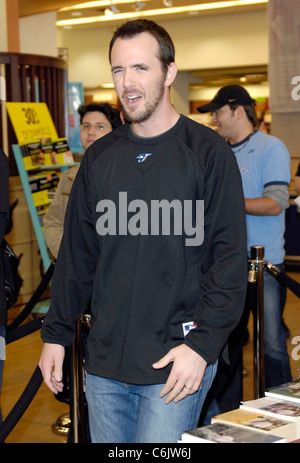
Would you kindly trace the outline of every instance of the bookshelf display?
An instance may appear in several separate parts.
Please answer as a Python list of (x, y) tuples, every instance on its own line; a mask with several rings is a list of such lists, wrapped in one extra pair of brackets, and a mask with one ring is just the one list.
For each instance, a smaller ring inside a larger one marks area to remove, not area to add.
[[(7, 109), (19, 144), (13, 144), (12, 148), (16, 164), (25, 196), (30, 216), (45, 272), (51, 266), (52, 259), (45, 240), (43, 226), (43, 218), (49, 207), (56, 190), (62, 172), (72, 166), (79, 165), (74, 160), (66, 138), (59, 138), (46, 104), (42, 103), (7, 103)], [(40, 302), (33, 312), (45, 313), (49, 306), (49, 300)]]
[[(45, 239), (42, 224), (42, 217), (47, 211), (47, 209), (50, 204), (50, 193), (54, 194), (61, 173), (69, 167), (76, 165), (78, 165), (78, 163), (71, 162), (67, 164), (41, 165), (26, 169), (23, 159), (21, 146), (17, 145), (13, 145), (12, 147), (24, 191), (30, 214), (33, 226), (36, 236), (41, 254), (42, 259), (45, 270), (49, 268), (52, 260), (49, 254), (48, 248)], [(37, 191), (38, 185), (36, 188), (32, 188), (33, 184), (39, 184), (38, 179), (42, 180), (49, 179), (49, 175), (53, 179), (46, 182), (46, 188)], [(35, 195), (39, 194), (39, 200)]]
[[(0, 52), (0, 61), (1, 75), (5, 81), (3, 101), (10, 102), (42, 102), (46, 104), (52, 116), (56, 128), (59, 134), (64, 134), (69, 137), (68, 130), (68, 66), (66, 61), (60, 58), (35, 54), (13, 53)], [(0, 124), (3, 130), (0, 133), (0, 139), (1, 145), (4, 151), (8, 156), (11, 171), (12, 175), (17, 175), (17, 169), (12, 149), (12, 145), (21, 143), (16, 136), (14, 129), (4, 109), (0, 114)]]

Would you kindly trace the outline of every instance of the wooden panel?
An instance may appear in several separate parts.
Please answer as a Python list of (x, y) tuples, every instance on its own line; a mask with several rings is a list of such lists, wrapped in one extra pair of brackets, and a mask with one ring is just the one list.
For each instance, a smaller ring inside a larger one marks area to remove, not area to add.
[[(65, 109), (67, 106), (67, 63), (62, 59), (45, 56), (14, 53), (0, 53), (0, 63), (5, 65), (6, 85), (8, 102), (34, 102), (41, 101), (47, 104), (58, 133), (60, 137), (67, 136)], [(9, 159), (11, 174), (16, 175), (18, 174), (13, 154), (11, 149), (11, 145), (17, 142), (10, 120), (8, 120), (8, 129), (9, 151), (8, 155)], [(1, 134), (0, 142), (2, 146), (2, 134)], [(2, 123), (0, 114), (0, 125)]]
[(6, 2), (6, 6), (7, 26), (7, 30), (8, 52), (20, 52), (20, 45), (19, 22), (19, 0), (10, 0)]

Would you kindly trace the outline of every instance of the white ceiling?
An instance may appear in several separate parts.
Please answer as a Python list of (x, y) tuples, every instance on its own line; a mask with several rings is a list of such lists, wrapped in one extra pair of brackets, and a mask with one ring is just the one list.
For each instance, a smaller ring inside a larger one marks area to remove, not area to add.
[[(139, 14), (144, 17), (148, 17), (155, 20), (159, 17), (164, 19), (168, 19), (182, 17), (192, 17), (195, 15), (211, 14), (211, 11), (201, 10), (201, 7), (211, 4), (219, 4), (222, 8), (213, 10), (213, 14), (221, 13), (226, 10), (222, 7), (231, 2), (232, 6), (225, 11), (234, 11), (249, 9), (266, 8), (266, 0), (256, 0), (259, 2), (265, 2), (260, 4), (253, 0), (248, 0), (255, 3), (252, 5), (244, 5), (246, 0), (237, 0), (232, 2), (225, 0), (146, 0), (139, 1), (131, 0), (105, 0), (99, 1), (97, 6), (86, 8), (80, 6), (62, 12), (62, 8), (69, 8), (78, 5), (83, 5), (83, 2), (79, 0), (19, 0), (19, 11), (20, 17), (40, 13), (51, 11), (57, 11), (57, 20), (98, 17), (105, 15), (105, 10), (111, 5), (118, 10), (119, 14), (128, 13), (136, 14), (136, 9), (139, 5), (143, 5)], [(178, 12), (177, 7), (192, 7), (193, 11)], [(153, 9), (164, 15), (152, 14)], [(94, 4), (97, 2), (85, 2), (85, 4)], [(173, 3), (170, 7), (165, 5), (169, 2)], [(98, 27), (104, 22), (95, 23)], [(93, 27), (94, 23), (91, 23), (89, 27)], [(113, 15), (116, 19), (119, 15)], [(113, 18), (110, 18), (111, 23)]]

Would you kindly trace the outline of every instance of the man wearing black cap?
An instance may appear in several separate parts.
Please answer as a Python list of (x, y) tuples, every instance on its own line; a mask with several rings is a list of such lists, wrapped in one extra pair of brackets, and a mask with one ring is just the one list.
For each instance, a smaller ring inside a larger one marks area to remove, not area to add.
[(237, 85), (227, 85), (229, 86), (222, 87), (217, 93), (211, 102), (207, 104), (201, 106), (197, 108), (199, 112), (204, 113), (209, 112), (213, 112), (228, 104), (229, 105), (237, 104), (246, 106), (247, 105), (255, 105), (255, 100), (251, 98), (249, 94), (246, 89), (241, 86)]
[[(281, 267), (284, 257), (285, 209), (289, 208), (290, 158), (287, 148), (278, 138), (264, 133), (256, 129), (256, 123), (255, 102), (244, 88), (238, 85), (229, 85), (220, 89), (211, 102), (197, 108), (200, 113), (212, 112), (212, 122), (221, 136), (227, 139), (236, 157), (239, 166), (242, 179), (245, 201), (248, 242), (248, 254), (251, 246), (258, 245), (264, 246), (267, 261)], [(264, 291), (265, 387), (275, 386), (290, 381), (291, 377), (289, 358), (286, 347), (286, 339), (282, 319), (282, 315), (285, 298), (285, 289), (272, 276), (265, 272), (264, 277)]]

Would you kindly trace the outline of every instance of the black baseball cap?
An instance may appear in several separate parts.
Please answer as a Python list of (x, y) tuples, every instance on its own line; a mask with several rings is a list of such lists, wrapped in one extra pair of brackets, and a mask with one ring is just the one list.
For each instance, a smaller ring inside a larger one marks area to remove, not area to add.
[(255, 102), (255, 100), (251, 98), (249, 94), (245, 88), (239, 85), (229, 85), (221, 88), (217, 93), (211, 102), (198, 107), (197, 109), (200, 113), (213, 112), (218, 109), (228, 104), (245, 105), (253, 105)]

